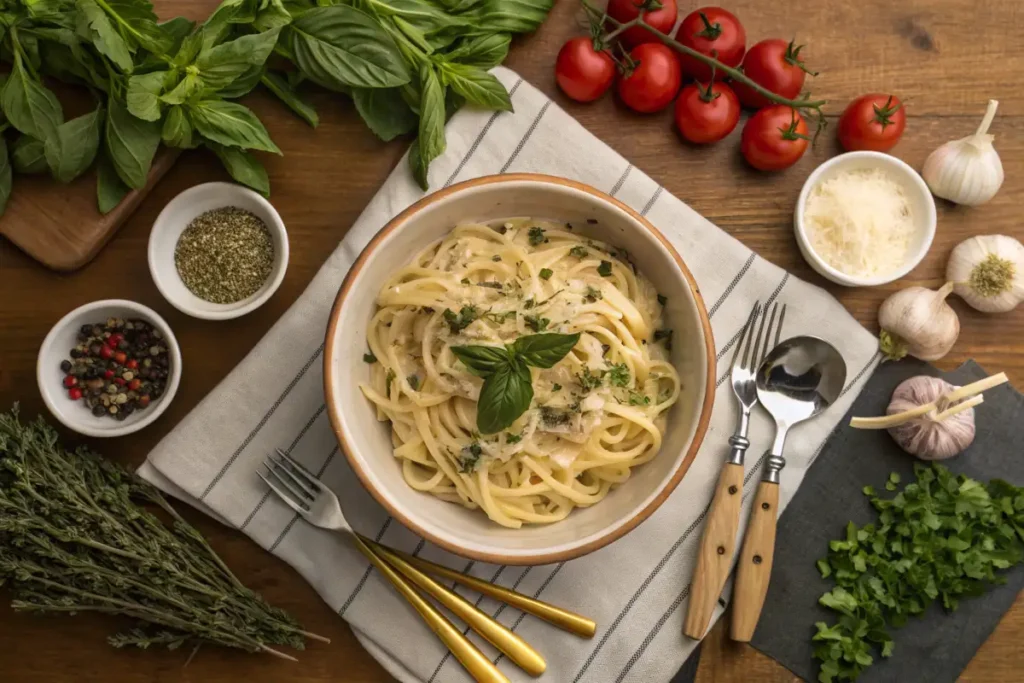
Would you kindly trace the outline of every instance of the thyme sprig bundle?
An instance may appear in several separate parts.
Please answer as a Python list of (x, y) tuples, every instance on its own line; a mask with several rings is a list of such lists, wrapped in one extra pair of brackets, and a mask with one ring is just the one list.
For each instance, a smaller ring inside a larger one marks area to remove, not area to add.
[[(173, 649), (187, 643), (210, 643), (295, 659), (269, 646), (280, 644), (303, 650), (305, 638), (324, 639), (304, 631), (285, 611), (271, 606), (237, 579), (200, 534), (171, 507), (158, 490), (121, 467), (84, 448), (69, 452), (60, 444), (57, 433), (41, 419), (23, 424), (16, 408), (0, 415), (0, 583), (13, 587), (15, 610), (42, 613), (94, 612), (129, 616), (141, 622), (138, 627), (108, 638), (114, 647), (163, 645)], [(156, 506), (171, 519), (168, 525), (141, 505)]]

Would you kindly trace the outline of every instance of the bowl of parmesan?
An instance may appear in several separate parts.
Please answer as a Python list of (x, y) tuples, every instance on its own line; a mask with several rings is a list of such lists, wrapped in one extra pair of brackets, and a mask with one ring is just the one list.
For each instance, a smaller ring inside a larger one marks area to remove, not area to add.
[(804, 257), (815, 270), (827, 279), (845, 286), (877, 286), (897, 280), (917, 266), (929, 250), (936, 231), (936, 207), (931, 193), (920, 175), (904, 162), (887, 154), (869, 151), (859, 151), (839, 155), (820, 165), (807, 179), (800, 194), (795, 211), (794, 225), (797, 242)]

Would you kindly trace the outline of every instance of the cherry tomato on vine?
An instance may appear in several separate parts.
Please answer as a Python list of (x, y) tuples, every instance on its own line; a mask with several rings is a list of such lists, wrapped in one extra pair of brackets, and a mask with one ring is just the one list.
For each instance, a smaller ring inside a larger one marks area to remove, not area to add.
[(630, 50), (629, 58), (636, 65), (628, 75), (621, 76), (617, 83), (617, 90), (620, 97), (627, 106), (635, 111), (643, 113), (651, 113), (659, 111), (671, 104), (681, 84), (681, 70), (675, 54), (671, 49), (660, 43), (644, 43)]
[(608, 52), (595, 50), (592, 39), (588, 37), (577, 37), (566, 42), (558, 53), (555, 68), (556, 80), (562, 90), (572, 99), (582, 102), (590, 102), (596, 100), (608, 90), (612, 84), (615, 76), (615, 65)]
[[(787, 99), (794, 99), (799, 96), (807, 73), (817, 75), (808, 69), (802, 60), (800, 53), (803, 47), (781, 39), (769, 39), (757, 43), (748, 50), (743, 60), (742, 69), (746, 76), (761, 86)], [(750, 108), (761, 108), (773, 104), (769, 99), (742, 83), (736, 83), (734, 88), (742, 104)]]
[(737, 96), (727, 84), (715, 82), (707, 86), (697, 83), (685, 86), (680, 93), (675, 104), (674, 116), (676, 125), (680, 133), (686, 140), (698, 144), (704, 144), (716, 142), (726, 137), (735, 129), (740, 117), (740, 106)]
[(839, 120), (838, 129), (839, 142), (846, 151), (867, 150), (886, 152), (896, 145), (904, 131), (906, 123), (905, 108), (900, 100), (892, 95), (873, 93), (864, 95), (853, 100), (844, 111)]
[[(740, 65), (744, 57), (746, 36), (743, 26), (733, 14), (719, 7), (710, 6), (699, 9), (686, 16), (680, 25), (675, 37), (678, 42), (703, 54), (713, 56), (728, 66), (736, 67)], [(680, 60), (684, 73), (703, 83), (711, 79), (712, 68), (690, 55), (681, 55)], [(721, 80), (727, 75), (721, 72), (715, 72), (715, 80)]]
[[(609, 0), (606, 12), (609, 17), (621, 23), (625, 23), (637, 18), (643, 9), (644, 20), (648, 25), (665, 34), (670, 33), (675, 24), (677, 17), (677, 7), (676, 0)], [(621, 34), (620, 38), (625, 45), (631, 47), (644, 43), (658, 43), (658, 38), (642, 27), (636, 26), (628, 29)]]
[(749, 164), (758, 170), (771, 171), (788, 168), (798, 161), (807, 149), (809, 140), (807, 125), (803, 118), (793, 109), (784, 105), (774, 105), (759, 110), (747, 121), (742, 131), (741, 152)]

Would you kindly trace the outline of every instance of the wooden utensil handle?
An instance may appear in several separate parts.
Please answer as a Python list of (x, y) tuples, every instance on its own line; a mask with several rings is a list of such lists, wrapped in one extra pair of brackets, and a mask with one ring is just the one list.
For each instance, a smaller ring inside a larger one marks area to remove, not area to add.
[(701, 639), (706, 631), (716, 604), (728, 575), (735, 550), (742, 498), (744, 469), (742, 465), (726, 463), (721, 472), (704, 531), (690, 590), (688, 611), (684, 627), (684, 634), (693, 639)]
[(478, 683), (510, 683), (509, 679), (439, 611), (422, 596), (392, 567), (380, 557), (357, 535), (352, 534), (357, 547), (383, 576), (384, 575), (421, 616), (427, 624)]
[(751, 640), (762, 610), (771, 575), (775, 545), (779, 488), (778, 484), (761, 480), (758, 487), (739, 558), (733, 601), (733, 611), (730, 636), (734, 640), (747, 643)]

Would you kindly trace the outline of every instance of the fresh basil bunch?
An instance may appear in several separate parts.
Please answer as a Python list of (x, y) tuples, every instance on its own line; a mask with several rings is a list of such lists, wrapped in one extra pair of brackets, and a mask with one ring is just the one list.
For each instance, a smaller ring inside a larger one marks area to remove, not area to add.
[[(19, 135), (0, 139), (0, 213), (11, 192), (12, 169), (24, 174), (48, 172), (58, 181), (71, 182), (98, 160), (98, 206), (105, 214), (131, 189), (144, 186), (159, 143), (178, 148), (208, 147), (216, 154), (234, 179), (269, 195), (268, 175), (252, 151), (281, 153), (254, 112), (235, 101), (261, 83), (313, 127), (318, 123), (317, 113), (296, 92), (305, 80), (352, 96), (359, 114), (383, 141), (416, 130), (420, 136), (409, 157), (415, 177), (426, 190), (428, 164), (445, 150), (444, 123), (464, 102), (498, 111), (512, 108), (507, 91), (486, 69), (504, 60), (512, 33), (534, 30), (546, 16), (554, 0), (355, 0), (331, 5), (330, 0), (225, 0), (201, 26), (180, 17), (160, 24), (148, 0), (0, 0), (0, 58), (11, 65), (10, 74), (0, 80), (0, 107), (5, 119), (0, 130), (12, 129)], [(89, 113), (66, 122), (60, 102), (41, 80), (44, 75), (89, 88), (98, 106)]]

